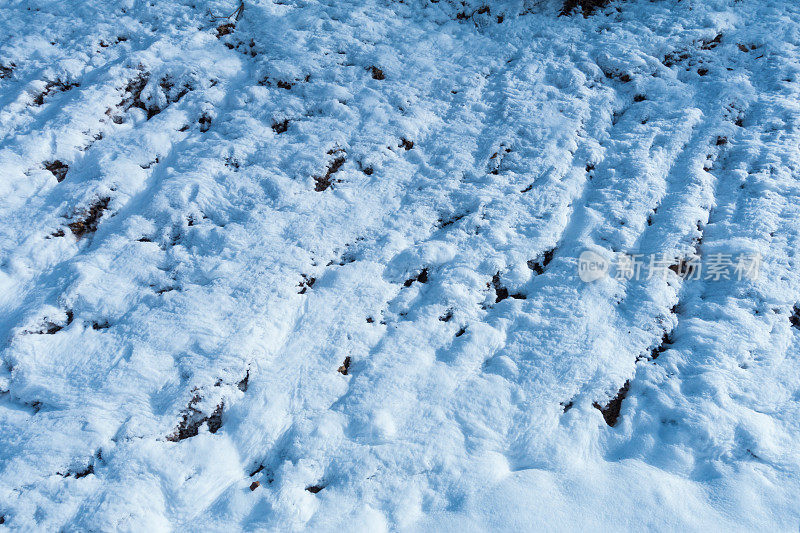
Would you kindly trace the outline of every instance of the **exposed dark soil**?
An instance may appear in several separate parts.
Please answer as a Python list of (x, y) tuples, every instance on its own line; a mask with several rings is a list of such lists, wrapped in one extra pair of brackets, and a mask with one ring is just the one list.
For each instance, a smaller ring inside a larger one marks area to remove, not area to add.
[(103, 213), (108, 207), (111, 198), (106, 197), (99, 199), (87, 209), (77, 214), (80, 218), (68, 224), (69, 228), (75, 236), (79, 239), (89, 234), (93, 233), (97, 230), (100, 219)]
[(328, 166), (326, 172), (323, 176), (314, 176), (315, 186), (315, 192), (322, 192), (328, 189), (334, 183), (333, 176), (335, 174), (339, 171), (344, 164), (346, 160), (344, 156), (337, 156)]
[(244, 378), (237, 383), (237, 387), (240, 391), (245, 392), (248, 390), (249, 384), (250, 374), (250, 370), (248, 369)]
[(43, 334), (52, 335), (60, 331), (71, 324), (74, 319), (74, 314), (72, 310), (66, 310), (66, 321), (62, 323), (57, 323), (50, 320), (46, 319), (40, 329), (35, 331), (27, 330), (23, 332), (26, 334)]
[(216, 36), (218, 39), (226, 35), (233, 33), (235, 29), (235, 23), (226, 23), (221, 25), (216, 28)]
[(794, 306), (792, 315), (790, 317), (790, 322), (791, 326), (800, 329), (800, 304)]
[(312, 277), (308, 277), (306, 274), (302, 274), (302, 281), (298, 285), (299, 289), (298, 294), (305, 294), (308, 289), (312, 288), (315, 282), (316, 282), (316, 278)]
[(81, 85), (78, 83), (72, 83), (64, 82), (60, 80), (56, 80), (47, 83), (43, 91), (34, 97), (34, 103), (36, 106), (40, 106), (44, 104), (45, 98), (51, 94), (58, 92), (65, 92)]
[(383, 70), (375, 66), (371, 66), (367, 68), (371, 73), (373, 79), (378, 80), (384, 80), (385, 76)]
[(274, 123), (271, 127), (273, 131), (277, 134), (285, 133), (288, 129), (289, 123), (289, 119), (284, 119), (283, 121)]
[(561, 15), (570, 15), (576, 8), (581, 7), (584, 16), (588, 17), (596, 10), (609, 4), (609, 0), (565, 0), (562, 8)]
[(528, 267), (532, 270), (538, 275), (542, 275), (549, 264), (552, 260), (556, 249), (554, 248), (544, 252), (541, 257), (534, 260), (527, 261)]
[(514, 299), (527, 299), (526, 295), (519, 293), (509, 294), (508, 289), (501, 284), (500, 277), (500, 272), (497, 272), (493, 277), (491, 283), (495, 291), (496, 298), (495, 303), (498, 303), (510, 297)]
[(428, 279), (428, 268), (423, 268), (417, 275), (411, 278), (407, 279), (404, 283), (404, 287), (409, 287), (416, 281), (422, 283), (427, 283)]
[(172, 434), (166, 437), (167, 441), (177, 442), (198, 435), (200, 426), (206, 423), (210, 433), (216, 433), (222, 425), (222, 415), (224, 407), (224, 402), (219, 404), (210, 416), (204, 416), (203, 413), (194, 407), (200, 400), (200, 396), (195, 396), (190, 402), (188, 407), (184, 412), (182, 420)]
[(672, 344), (670, 334), (665, 332), (660, 342), (657, 346), (653, 348), (650, 354), (650, 360), (655, 360), (664, 352), (670, 348)]
[(53, 161), (44, 163), (44, 167), (54, 175), (59, 183), (64, 180), (69, 169), (68, 165), (59, 160), (55, 160)]
[(610, 427), (614, 427), (616, 424), (620, 415), (622, 403), (629, 391), (630, 381), (628, 380), (620, 389), (615, 397), (604, 406), (602, 406), (596, 402), (592, 406), (601, 411), (603, 418)]

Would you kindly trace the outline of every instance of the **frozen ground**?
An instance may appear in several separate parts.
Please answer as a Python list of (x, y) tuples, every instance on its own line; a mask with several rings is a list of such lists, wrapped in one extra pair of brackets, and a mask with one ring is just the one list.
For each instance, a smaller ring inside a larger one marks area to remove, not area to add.
[[(0, 526), (18, 530), (357, 530), (798, 530), (800, 519), (800, 27), (800, 6), (790, 0), (629, 0), (592, 15), (559, 16), (560, 1), (248, 0), (237, 24), (211, 18), (235, 10), (232, 0), (5, 0), (0, 5), (0, 330)], [(575, 259), (585, 248), (604, 253), (663, 252), (682, 257), (759, 252), (764, 262), (758, 280), (661, 278), (580, 282)]]

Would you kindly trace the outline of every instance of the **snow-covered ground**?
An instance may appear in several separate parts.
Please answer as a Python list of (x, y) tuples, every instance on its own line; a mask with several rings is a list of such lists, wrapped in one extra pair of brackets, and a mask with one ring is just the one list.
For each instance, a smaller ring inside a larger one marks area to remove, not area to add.
[[(237, 9), (235, 0), (4, 0), (0, 7), (0, 334), (0, 529), (53, 531), (418, 530), (797, 530), (800, 525), (800, 49), (800, 6), (791, 0), (628, 0), (584, 16), (561, 16), (559, 0), (246, 0), (240, 18), (216, 19)], [(608, 258), (631, 254), (700, 258), (760, 254), (759, 276), (710, 279), (673, 267), (662, 276), (608, 276), (588, 284), (579, 279), (577, 261), (586, 249)]]

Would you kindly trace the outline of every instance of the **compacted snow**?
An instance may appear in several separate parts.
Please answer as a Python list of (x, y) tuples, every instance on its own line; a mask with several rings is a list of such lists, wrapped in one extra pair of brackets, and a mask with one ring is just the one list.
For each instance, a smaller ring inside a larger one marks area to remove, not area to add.
[[(387, 530), (798, 530), (800, 520), (800, 6), (790, 0), (629, 0), (583, 15), (560, 15), (562, 2), (522, 0), (246, 0), (240, 13), (234, 0), (5, 0), (0, 7), (0, 336), (0, 529), (84, 531)], [(578, 257), (587, 250), (612, 261), (637, 253), (646, 267), (656, 256), (676, 259), (660, 275), (611, 273), (587, 284), (578, 277)], [(684, 259), (711, 265), (743, 256), (762, 261), (750, 275), (687, 275)]]

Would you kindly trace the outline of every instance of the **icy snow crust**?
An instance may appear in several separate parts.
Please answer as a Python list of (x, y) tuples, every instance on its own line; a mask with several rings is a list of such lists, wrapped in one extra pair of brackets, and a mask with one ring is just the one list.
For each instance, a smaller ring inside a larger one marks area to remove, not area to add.
[[(558, 17), (559, 3), (478, 2), (249, 0), (235, 28), (210, 17), (235, 10), (235, 1), (6, 0), (0, 7), (0, 296), (0, 528), (19, 530), (572, 530), (797, 530), (800, 519), (800, 313), (800, 264), (800, 7), (791, 1), (631, 0), (586, 17)], [(650, 280), (579, 282), (575, 257), (584, 249), (700, 256), (758, 250), (765, 259), (757, 281)], [(630, 381), (613, 428), (599, 411)]]

